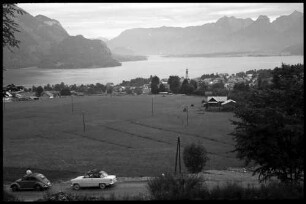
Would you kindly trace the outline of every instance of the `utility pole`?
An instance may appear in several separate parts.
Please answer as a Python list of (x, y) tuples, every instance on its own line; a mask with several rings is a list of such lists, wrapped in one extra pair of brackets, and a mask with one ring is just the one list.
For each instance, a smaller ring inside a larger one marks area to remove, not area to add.
[(177, 160), (179, 160), (179, 173), (181, 173), (181, 164), (180, 149), (180, 137), (178, 137), (177, 148), (176, 153), (175, 168), (175, 175), (177, 171)]
[(186, 106), (187, 119), (187, 127), (188, 125), (188, 106)]
[(73, 96), (71, 95), (72, 108), (72, 113), (74, 109), (73, 108)]
[(83, 118), (83, 131), (85, 134), (85, 125), (84, 112), (82, 112)]
[(154, 96), (152, 94), (152, 117), (153, 115), (153, 98)]

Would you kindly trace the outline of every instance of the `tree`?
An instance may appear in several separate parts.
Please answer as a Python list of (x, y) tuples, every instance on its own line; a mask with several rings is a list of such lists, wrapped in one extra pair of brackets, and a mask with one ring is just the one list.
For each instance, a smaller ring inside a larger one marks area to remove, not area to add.
[(198, 84), (195, 80), (191, 79), (190, 82), (190, 83), (194, 88), (195, 91), (198, 87)]
[(24, 12), (20, 9), (14, 4), (3, 4), (3, 48), (6, 47), (11, 51), (13, 51), (10, 49), (15, 47), (19, 48), (19, 45), (20, 41), (16, 39), (14, 33), (16, 32), (20, 32), (18, 29), (18, 25), (15, 20), (16, 14), (19, 15), (23, 15)]
[(107, 92), (107, 94), (112, 94), (113, 92), (113, 87), (112, 86), (108, 86), (106, 90)]
[(175, 94), (179, 93), (180, 89), (180, 78), (177, 76), (169, 76), (168, 81), (168, 83), (170, 87), (171, 92)]
[(52, 90), (52, 88), (49, 83), (47, 85), (43, 87), (45, 89), (43, 90), (50, 91)]
[(71, 92), (69, 87), (65, 87), (60, 91), (60, 95), (64, 96), (68, 96), (71, 95)]
[(35, 91), (36, 92), (36, 96), (39, 97), (40, 97), (42, 93), (44, 90), (42, 86), (38, 86)]
[(252, 161), (259, 166), (254, 173), (259, 173), (259, 181), (265, 181), (272, 177), (276, 177), (282, 182), (296, 182), (300, 181), (304, 172), (304, 66), (300, 64), (290, 66), (283, 64), (281, 68), (275, 68), (272, 72), (273, 80), (273, 84), (269, 87), (257, 89), (252, 89), (245, 97), (245, 102), (239, 104), (235, 112), (235, 117), (240, 119), (232, 122), (236, 127), (232, 134), (236, 142), (235, 149), (238, 158), (245, 160), (247, 164)]
[(244, 72), (238, 72), (237, 74), (236, 72), (236, 76), (241, 78), (246, 77), (246, 73)]
[(243, 82), (239, 82), (241, 83), (236, 83), (233, 88), (233, 91), (249, 91), (250, 87), (249, 89), (249, 85)]
[(164, 84), (160, 84), (159, 88), (159, 92), (165, 92), (166, 90), (165, 85)]
[(158, 94), (159, 92), (159, 86), (160, 80), (157, 76), (153, 76), (155, 77), (152, 77), (151, 82), (151, 93), (154, 94)]
[(186, 167), (190, 173), (197, 173), (201, 172), (209, 158), (207, 156), (207, 152), (205, 148), (202, 144), (199, 144), (191, 143), (184, 148), (183, 155), (183, 160)]
[(185, 94), (187, 94), (188, 95), (193, 93), (194, 89), (193, 85), (189, 84), (188, 80), (186, 79), (184, 79), (184, 80), (181, 87), (180, 92), (180, 93)]

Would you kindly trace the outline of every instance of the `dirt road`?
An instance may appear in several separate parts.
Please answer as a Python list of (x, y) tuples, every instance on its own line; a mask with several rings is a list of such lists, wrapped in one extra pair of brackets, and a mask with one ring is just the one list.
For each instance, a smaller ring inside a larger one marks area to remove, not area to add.
[[(35, 201), (43, 198), (44, 194), (51, 193), (61, 192), (65, 192), (75, 194), (82, 196), (84, 195), (89, 196), (99, 197), (104, 196), (102, 197), (107, 198), (113, 195), (117, 198), (119, 197), (123, 198), (126, 194), (130, 197), (146, 193), (146, 181), (140, 181), (138, 182), (119, 182), (114, 185), (114, 186), (106, 188), (107, 189), (102, 190), (98, 188), (83, 188), (78, 191), (72, 190), (72, 189), (69, 182), (57, 183), (53, 184), (52, 188), (48, 190), (39, 192), (35, 191), (24, 191), (12, 192), (12, 194), (16, 196), (19, 199), (23, 201)], [(11, 192), (9, 188), (9, 186), (5, 186), (5, 190), (9, 192)]]
[[(16, 197), (23, 201), (34, 201), (42, 198), (47, 192), (51, 193), (62, 192), (66, 192), (75, 194), (80, 195), (84, 195), (97, 197), (102, 196), (105, 198), (108, 198), (113, 195), (117, 198), (124, 198), (125, 194), (129, 196), (129, 198), (143, 194), (147, 194), (147, 183), (148, 177), (140, 177), (138, 178), (118, 178), (118, 182), (114, 186), (107, 188), (103, 190), (96, 188), (88, 188), (77, 191), (72, 190), (71, 186), (69, 181), (58, 183), (54, 183), (51, 189), (47, 191), (40, 192), (32, 191), (28, 191), (12, 192)], [(225, 170), (221, 171), (217, 170), (210, 170), (203, 173), (207, 185), (209, 189), (217, 185), (221, 186), (229, 182), (235, 182), (243, 186), (251, 185), (252, 186), (258, 186), (257, 176), (252, 176), (252, 172), (244, 172)], [(4, 185), (4, 189), (10, 192), (9, 185)]]

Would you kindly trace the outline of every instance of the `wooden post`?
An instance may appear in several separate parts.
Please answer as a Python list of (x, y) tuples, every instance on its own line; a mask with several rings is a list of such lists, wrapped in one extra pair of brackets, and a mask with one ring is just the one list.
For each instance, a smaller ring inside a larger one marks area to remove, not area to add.
[(153, 95), (152, 97), (152, 117), (153, 115)]
[(83, 118), (83, 132), (85, 132), (85, 125), (84, 112), (82, 112)]
[(177, 145), (176, 153), (175, 164), (175, 175), (177, 170), (177, 166), (178, 152), (178, 142)]
[(187, 127), (188, 125), (188, 106), (186, 106), (187, 118)]
[(178, 147), (179, 161), (179, 172), (181, 175), (181, 163), (180, 150), (180, 137), (178, 137)]
[(180, 149), (180, 137), (178, 137), (177, 148), (176, 152), (175, 167), (175, 175), (177, 171), (177, 160), (179, 164), (179, 173), (181, 173), (181, 164)]
[(73, 96), (71, 95), (72, 107), (72, 113), (73, 111)]

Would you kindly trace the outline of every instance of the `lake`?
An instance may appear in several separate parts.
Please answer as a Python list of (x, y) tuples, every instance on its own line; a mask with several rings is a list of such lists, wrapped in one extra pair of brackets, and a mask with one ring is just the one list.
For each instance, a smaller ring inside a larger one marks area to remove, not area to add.
[(3, 72), (3, 85), (13, 84), (28, 87), (50, 84), (55, 84), (63, 82), (68, 85), (77, 84), (93, 84), (98, 83), (105, 84), (109, 82), (116, 84), (120, 83), (124, 80), (128, 80), (139, 77), (148, 78), (155, 75), (159, 77), (160, 79), (167, 78), (171, 75), (185, 76), (186, 69), (189, 69), (189, 78), (196, 78), (202, 76), (203, 74), (220, 73), (226, 73), (230, 74), (253, 69), (273, 69), (278, 66), (279, 68), (282, 63), (291, 64), (304, 63), (303, 56), (277, 56), (255, 57), (193, 57), (185, 58), (153, 56), (149, 56), (147, 61), (122, 62), (122, 66), (106, 68), (74, 69), (41, 69), (37, 68), (11, 69)]

